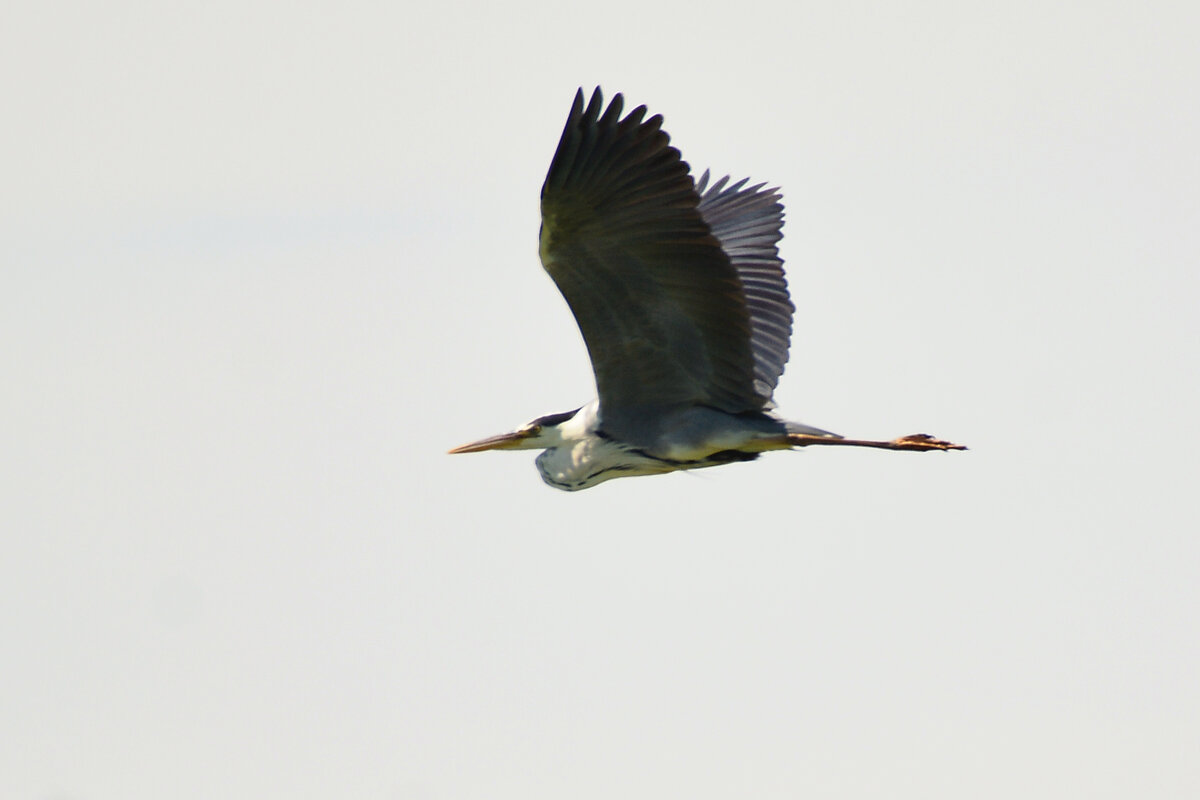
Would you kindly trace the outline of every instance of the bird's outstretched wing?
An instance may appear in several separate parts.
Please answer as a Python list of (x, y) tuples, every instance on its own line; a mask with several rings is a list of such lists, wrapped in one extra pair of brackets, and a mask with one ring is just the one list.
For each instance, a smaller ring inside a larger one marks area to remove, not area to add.
[(689, 168), (661, 128), (661, 116), (645, 119), (646, 107), (639, 106), (622, 119), (623, 97), (616, 94), (605, 111), (599, 88), (585, 106), (582, 91), (577, 94), (542, 190), (541, 261), (572, 309), (589, 350), (605, 425), (635, 424), (636, 416), (649, 409), (700, 403), (731, 413), (761, 409), (770, 397), (756, 388), (750, 317), (738, 272), (703, 218)]
[(707, 169), (696, 184), (696, 192), (702, 196), (698, 210), (731, 261), (741, 280), (751, 325), (751, 342), (755, 363), (755, 390), (766, 398), (772, 395), (788, 360), (794, 310), (777, 244), (782, 237), (783, 206), (777, 189), (765, 189), (762, 183), (745, 189), (746, 179), (730, 185), (728, 175), (709, 187), (709, 173)]

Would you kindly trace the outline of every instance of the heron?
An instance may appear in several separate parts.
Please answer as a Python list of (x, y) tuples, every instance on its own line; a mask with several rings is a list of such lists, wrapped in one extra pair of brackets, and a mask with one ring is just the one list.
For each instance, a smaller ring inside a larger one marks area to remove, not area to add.
[(449, 453), (541, 449), (535, 465), (548, 486), (575, 492), (615, 478), (660, 474), (755, 460), (764, 452), (820, 445), (866, 447), (902, 451), (960, 451), (967, 448), (921, 433), (886, 441), (850, 439), (813, 426), (784, 419), (776, 413), (773, 395), (788, 358), (794, 310), (777, 244), (782, 237), (783, 208), (780, 190), (727, 176), (711, 182), (707, 169), (697, 180), (662, 127), (662, 115), (648, 116), (644, 104), (623, 116), (624, 98), (618, 92), (605, 109), (602, 91), (597, 87), (586, 104), (582, 88), (577, 92), (541, 191), (540, 261), (569, 305), (580, 329), (593, 367), (598, 399), (573, 410), (539, 417), (512, 431), (453, 448)]

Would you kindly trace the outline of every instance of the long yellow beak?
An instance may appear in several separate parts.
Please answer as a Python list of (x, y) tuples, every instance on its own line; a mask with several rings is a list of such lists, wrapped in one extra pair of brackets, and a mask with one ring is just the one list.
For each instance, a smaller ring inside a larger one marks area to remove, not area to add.
[(449, 449), (448, 454), (470, 453), (502, 449), (517, 449), (527, 439), (535, 434), (537, 430), (521, 430), (490, 437)]

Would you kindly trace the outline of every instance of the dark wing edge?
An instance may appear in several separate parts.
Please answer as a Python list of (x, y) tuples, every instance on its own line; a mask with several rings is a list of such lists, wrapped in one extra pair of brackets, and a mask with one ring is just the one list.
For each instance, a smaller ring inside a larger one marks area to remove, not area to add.
[(542, 190), (542, 226), (539, 251), (544, 266), (572, 309), (588, 348), (606, 421), (621, 410), (701, 403), (732, 413), (759, 410), (769, 401), (769, 393), (756, 389), (751, 319), (739, 274), (704, 220), (688, 166), (661, 129), (662, 116), (645, 117), (647, 108), (640, 106), (621, 119), (623, 96), (617, 93), (604, 111), (602, 93), (597, 88), (585, 107), (582, 89), (577, 94)]
[(709, 175), (707, 169), (697, 183), (696, 190), (701, 196), (699, 210), (741, 278), (751, 322), (751, 341), (755, 363), (755, 380), (757, 392), (771, 398), (788, 360), (795, 307), (790, 298), (784, 268), (777, 246), (781, 239), (784, 209), (779, 189), (760, 184), (746, 188), (747, 178), (731, 184), (727, 175), (709, 187)]

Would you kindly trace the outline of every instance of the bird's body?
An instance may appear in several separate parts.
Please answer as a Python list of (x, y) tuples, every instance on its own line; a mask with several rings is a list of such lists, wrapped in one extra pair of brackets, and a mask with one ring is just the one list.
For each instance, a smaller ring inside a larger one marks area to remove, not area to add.
[(722, 178), (709, 188), (707, 171), (697, 183), (661, 128), (661, 116), (646, 120), (643, 106), (621, 119), (623, 101), (618, 93), (605, 111), (599, 89), (586, 106), (578, 92), (543, 188), (539, 255), (579, 322), (596, 377), (598, 400), (572, 412), (541, 417), (515, 431), (456, 448), (450, 452), (474, 452), (491, 449), (544, 449), (536, 464), (547, 484), (567, 491), (587, 488), (611, 478), (654, 474), (753, 460), (763, 451), (816, 444), (842, 444), (913, 450), (962, 449), (922, 435), (885, 442), (852, 440), (774, 416), (772, 395), (788, 357), (793, 312), (778, 248), (784, 211), (777, 191)]
[(808, 432), (812, 435), (833, 436), (824, 432), (777, 419), (765, 413), (736, 415), (700, 406), (681, 408), (649, 415), (655, 425), (643, 429), (636, 440), (618, 439), (606, 432), (598, 401), (593, 401), (572, 414), (570, 418), (558, 425), (544, 426), (521, 442), (522, 448), (545, 448), (536, 460), (538, 470), (548, 485), (571, 491), (590, 487), (611, 478), (650, 475), (753, 460), (764, 450), (791, 448), (786, 437), (790, 434)]

